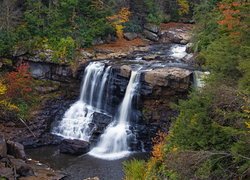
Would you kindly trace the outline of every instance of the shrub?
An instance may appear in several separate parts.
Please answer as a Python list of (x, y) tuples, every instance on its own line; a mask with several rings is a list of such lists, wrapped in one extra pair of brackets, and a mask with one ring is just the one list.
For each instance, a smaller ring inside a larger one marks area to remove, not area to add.
[(29, 71), (29, 66), (26, 64), (21, 64), (21, 65), (17, 67), (16, 71), (11, 72), (6, 74), (4, 77), (5, 81), (6, 81), (7, 91), (6, 96), (11, 99), (18, 99), (22, 98), (27, 99), (30, 97), (30, 92), (32, 92), (32, 85), (33, 83), (31, 75)]
[(144, 179), (145, 169), (145, 161), (141, 160), (130, 160), (132, 161), (127, 161), (123, 163), (124, 170), (125, 174), (125, 180), (144, 180), (145, 178)]

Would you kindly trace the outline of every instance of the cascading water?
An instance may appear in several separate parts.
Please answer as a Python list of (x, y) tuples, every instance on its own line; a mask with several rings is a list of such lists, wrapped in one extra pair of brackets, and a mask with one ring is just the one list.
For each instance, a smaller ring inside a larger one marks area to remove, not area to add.
[(132, 109), (132, 101), (139, 83), (140, 76), (140, 72), (132, 71), (128, 86), (127, 86), (125, 95), (123, 100), (119, 108), (119, 110), (112, 123), (108, 126), (103, 135), (101, 135), (100, 140), (96, 147), (92, 149), (89, 153), (91, 155), (102, 159), (113, 160), (118, 159), (127, 155), (130, 153), (128, 145), (128, 140), (132, 133), (129, 129), (129, 122)]
[(103, 92), (105, 88), (111, 68), (109, 67), (105, 68), (105, 64), (98, 62), (92, 62), (85, 69), (83, 82), (80, 97), (80, 99), (69, 108), (64, 115), (62, 120), (59, 125), (53, 129), (52, 133), (61, 136), (65, 138), (74, 139), (79, 139), (89, 141), (91, 134), (92, 128), (88, 125), (92, 122), (93, 116), (93, 112), (100, 111), (103, 106), (102, 101), (104, 94)]

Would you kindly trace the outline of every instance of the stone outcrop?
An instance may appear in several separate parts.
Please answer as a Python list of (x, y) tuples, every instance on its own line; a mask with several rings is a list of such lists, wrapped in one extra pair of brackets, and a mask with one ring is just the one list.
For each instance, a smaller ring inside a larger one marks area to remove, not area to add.
[(129, 32), (125, 33), (124, 32), (124, 37), (125, 39), (130, 41), (138, 37), (137, 33)]
[(150, 71), (146, 72), (144, 76), (144, 81), (149, 84), (152, 88), (155, 88), (156, 86), (161, 87), (168, 87), (177, 91), (180, 91), (187, 90), (189, 86), (190, 80), (190, 76), (192, 73), (191, 71), (179, 68), (173, 67), (167, 67), (165, 68), (157, 69)]
[(26, 159), (26, 155), (24, 151), (24, 146), (21, 144), (17, 142), (11, 141), (7, 141), (7, 144), (8, 154), (13, 156), (18, 159), (22, 159), (24, 160)]
[(84, 154), (88, 152), (90, 148), (90, 144), (88, 142), (80, 140), (72, 139), (64, 139), (60, 145), (59, 147), (60, 151), (60, 153), (76, 155), (80, 155)]

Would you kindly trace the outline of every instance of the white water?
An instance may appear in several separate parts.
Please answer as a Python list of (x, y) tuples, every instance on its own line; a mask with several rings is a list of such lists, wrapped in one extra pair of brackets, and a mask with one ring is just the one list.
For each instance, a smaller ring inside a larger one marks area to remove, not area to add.
[(204, 87), (205, 85), (205, 81), (204, 81), (210, 73), (211, 72), (205, 71), (207, 72), (198, 71), (194, 71), (193, 75), (194, 74), (193, 78), (194, 76), (194, 86), (196, 89), (200, 89)]
[(98, 158), (109, 160), (113, 160), (121, 158), (128, 155), (130, 153), (128, 145), (128, 139), (131, 134), (132, 136), (132, 133), (129, 129), (130, 113), (131, 115), (132, 107), (132, 100), (134, 96), (136, 90), (139, 84), (139, 79), (140, 75), (138, 72), (132, 71), (129, 83), (127, 87), (125, 95), (123, 100), (120, 106), (117, 116), (115, 116), (114, 121), (108, 126), (103, 135), (101, 135), (100, 140), (96, 147), (92, 149), (89, 153), (91, 155)]
[(80, 99), (69, 108), (64, 115), (62, 120), (59, 125), (53, 129), (52, 133), (70, 139), (78, 139), (88, 141), (92, 133), (89, 125), (93, 119), (93, 113), (99, 111), (102, 107), (102, 101), (104, 94), (103, 92), (107, 81), (109, 73), (111, 68), (109, 67), (105, 69), (105, 64), (98, 62), (93, 62), (88, 65), (85, 70), (84, 75), (80, 97)]
[(173, 58), (180, 59), (184, 58), (187, 54), (186, 50), (186, 46), (180, 45), (173, 45), (175, 46), (171, 47), (171, 55)]

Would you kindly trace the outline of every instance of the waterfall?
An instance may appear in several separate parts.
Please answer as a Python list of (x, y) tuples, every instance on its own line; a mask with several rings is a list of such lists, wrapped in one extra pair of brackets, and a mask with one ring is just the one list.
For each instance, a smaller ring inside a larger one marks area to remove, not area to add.
[(210, 73), (211, 72), (205, 71), (206, 72), (198, 71), (194, 71), (193, 74), (194, 82), (194, 86), (196, 89), (200, 89), (204, 87), (205, 85), (205, 81), (204, 81)]
[(103, 134), (101, 135), (100, 140), (95, 148), (94, 148), (88, 153), (91, 155), (102, 159), (106, 159), (111, 160), (118, 159), (127, 155), (130, 153), (128, 145), (128, 140), (131, 135), (132, 137), (132, 133), (129, 129), (129, 125), (130, 117), (132, 109), (132, 101), (139, 84), (140, 74), (139, 72), (133, 71), (132, 71), (128, 86), (127, 86), (126, 90), (125, 95), (121, 104), (118, 112), (114, 118), (113, 122), (109, 125)]
[(89, 141), (91, 134), (92, 129), (89, 125), (92, 121), (94, 112), (100, 112), (103, 107), (102, 100), (104, 95), (104, 91), (106, 86), (111, 67), (105, 68), (105, 63), (95, 62), (91, 62), (86, 68), (84, 74), (80, 96), (79, 100), (70, 107), (66, 112), (62, 120), (59, 125), (53, 129), (52, 133), (61, 136), (65, 138), (74, 139), (79, 139)]

